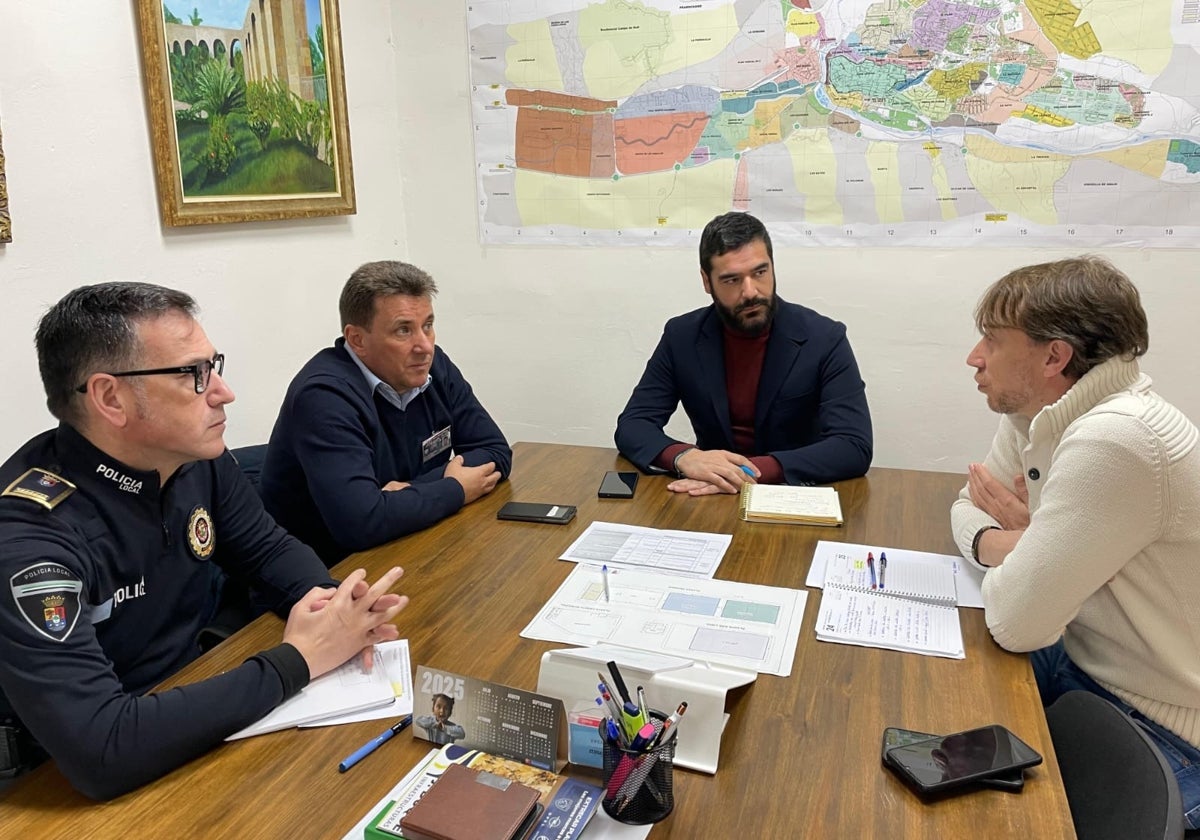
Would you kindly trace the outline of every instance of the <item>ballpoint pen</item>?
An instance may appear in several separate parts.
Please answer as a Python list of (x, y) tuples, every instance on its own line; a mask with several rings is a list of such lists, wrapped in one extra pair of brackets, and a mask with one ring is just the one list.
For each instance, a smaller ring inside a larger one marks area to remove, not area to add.
[(387, 730), (361, 747), (338, 765), (339, 772), (344, 773), (384, 743), (407, 727), (412, 721), (412, 715), (407, 715)]
[(885, 589), (885, 576), (887, 565), (886, 552), (881, 551), (879, 562), (879, 589)]
[(668, 717), (659, 733), (655, 743), (656, 747), (666, 743), (676, 735), (677, 724), (679, 719), (686, 711), (688, 707), (688, 703), (684, 701), (679, 704), (675, 713)]
[(602, 576), (605, 599), (606, 603), (611, 601), (611, 597), (609, 581), (609, 571), (607, 566), (605, 563), (602, 567)]

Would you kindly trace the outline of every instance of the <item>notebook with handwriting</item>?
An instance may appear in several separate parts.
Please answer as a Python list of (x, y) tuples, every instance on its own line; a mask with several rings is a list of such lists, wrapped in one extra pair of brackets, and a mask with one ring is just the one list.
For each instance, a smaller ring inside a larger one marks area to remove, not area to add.
[(957, 596), (954, 570), (946, 565), (915, 560), (889, 561), (882, 551), (877, 558), (871, 553), (861, 557), (840, 553), (829, 559), (816, 626), (817, 639), (839, 643), (883, 648), (960, 659), (965, 657), (957, 605)]
[(836, 526), (844, 524), (837, 490), (831, 487), (820, 487), (747, 484), (742, 485), (739, 503), (741, 519), (752, 522), (785, 523)]

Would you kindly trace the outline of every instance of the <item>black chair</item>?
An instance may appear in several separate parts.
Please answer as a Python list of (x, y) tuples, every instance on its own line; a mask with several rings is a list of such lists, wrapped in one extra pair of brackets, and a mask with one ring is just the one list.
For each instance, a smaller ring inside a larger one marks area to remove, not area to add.
[(1138, 723), (1103, 698), (1089, 691), (1077, 690), (1064, 693), (1045, 712), (1060, 767), (1076, 833), (1081, 840), (1175, 840), (1185, 835), (1180, 791), (1169, 764)]
[(257, 492), (260, 488), (260, 480), (261, 472), (266, 456), (267, 444), (256, 444), (232, 449), (231, 453), (241, 468), (243, 473)]

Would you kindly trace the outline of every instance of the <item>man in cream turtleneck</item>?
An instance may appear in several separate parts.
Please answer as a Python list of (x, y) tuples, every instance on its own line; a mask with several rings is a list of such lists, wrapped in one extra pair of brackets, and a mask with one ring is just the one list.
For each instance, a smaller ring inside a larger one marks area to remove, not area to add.
[(983, 585), (986, 622), (997, 643), (1012, 651), (1029, 651), (1044, 704), (1068, 690), (1083, 689), (1099, 694), (1131, 714), (1163, 751), (1180, 783), (1188, 826), (1200, 827), (1200, 453), (1198, 430), (1180, 411), (1157, 395), (1136, 361), (1148, 347), (1147, 320), (1136, 289), (1124, 274), (1102, 258), (1083, 257), (1015, 269), (988, 288), (975, 311), (976, 325), (983, 337), (966, 358), (989, 407), (1003, 417), (985, 462), (969, 466), (968, 483), (951, 509), (952, 529), (963, 556), (987, 570)]

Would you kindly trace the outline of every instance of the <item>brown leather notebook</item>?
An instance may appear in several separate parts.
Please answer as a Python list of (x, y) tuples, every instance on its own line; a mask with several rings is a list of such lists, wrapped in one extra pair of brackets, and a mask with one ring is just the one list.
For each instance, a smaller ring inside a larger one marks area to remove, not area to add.
[(539, 797), (538, 791), (485, 771), (478, 771), (456, 764), (452, 764), (401, 820), (401, 829), (406, 840), (511, 840), (525, 830), (528, 817), (535, 812)]

